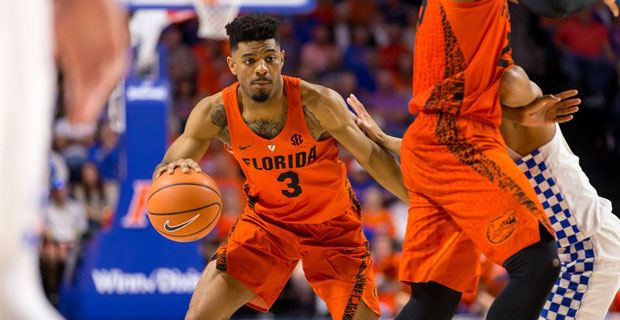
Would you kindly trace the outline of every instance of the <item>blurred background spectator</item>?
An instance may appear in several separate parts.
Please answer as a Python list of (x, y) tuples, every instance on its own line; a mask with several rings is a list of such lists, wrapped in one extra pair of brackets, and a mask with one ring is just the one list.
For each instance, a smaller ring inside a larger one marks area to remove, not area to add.
[(78, 247), (81, 236), (87, 231), (88, 225), (88, 220), (86, 208), (79, 202), (70, 198), (68, 189), (63, 180), (53, 180), (51, 187), (51, 199), (44, 216), (43, 240), (41, 254), (41, 267), (44, 289), (51, 302), (55, 304), (58, 302), (58, 297), (62, 276), (67, 262), (74, 249)]

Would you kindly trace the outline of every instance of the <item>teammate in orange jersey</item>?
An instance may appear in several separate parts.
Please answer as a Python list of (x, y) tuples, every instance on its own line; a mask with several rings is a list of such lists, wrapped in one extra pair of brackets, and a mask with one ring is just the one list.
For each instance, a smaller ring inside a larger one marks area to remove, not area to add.
[[(530, 126), (535, 126), (565, 122), (572, 120), (572, 114), (578, 110), (579, 99), (571, 99), (577, 92), (573, 90), (563, 92), (555, 96), (540, 96), (540, 89), (535, 85), (529, 87), (529, 80), (520, 68), (512, 67), (503, 77), (501, 95), (503, 103), (526, 106), (519, 108), (512, 108), (504, 106), (502, 129), (508, 128), (514, 123)], [(413, 294), (411, 300), (396, 319), (449, 319), (457, 305), (462, 292), (466, 294), (474, 294), (476, 285), (473, 285), (474, 290), (466, 291), (453, 290), (442, 284), (445, 278), (433, 278), (432, 282), (423, 284), (417, 283), (412, 283)], [(521, 291), (528, 292), (541, 284), (528, 277), (528, 272), (541, 267), (532, 257), (523, 258), (530, 249), (525, 249), (508, 259), (518, 263), (520, 268), (530, 268), (511, 275), (511, 289), (516, 291), (502, 291), (504, 299), (510, 299), (507, 302), (528, 300), (526, 296), (520, 297)], [(401, 139), (385, 135), (354, 95), (347, 99), (359, 117), (358, 124), (370, 138), (398, 155), (405, 150)], [(534, 147), (540, 147), (541, 141), (548, 141), (553, 138), (553, 132), (541, 134), (541, 137), (528, 137), (526, 133), (502, 132), (504, 138), (509, 142), (508, 147), (519, 149), (532, 147), (532, 140), (539, 144)], [(521, 306), (501, 305), (499, 311), (508, 310), (505, 314), (501, 313), (489, 314), (489, 319), (537, 319), (533, 314), (517, 309)], [(477, 279), (481, 276), (479, 260), (474, 262), (474, 274), (459, 273), (458, 276)], [(411, 270), (402, 269), (401, 263), (401, 280), (412, 282), (402, 275), (411, 274)], [(448, 258), (439, 253), (438, 260), (442, 263)], [(437, 303), (448, 310), (437, 310)], [(410, 215), (409, 227), (411, 228), (411, 220), (415, 218)], [(479, 230), (485, 232), (488, 237), (488, 230)], [(449, 262), (459, 264), (458, 260)], [(496, 200), (489, 197), (488, 201)], [(451, 254), (448, 249), (447, 256)], [(411, 239), (409, 234), (406, 239)], [(506, 269), (511, 269), (505, 264)], [(447, 300), (438, 300), (442, 298)]]
[[(511, 277), (508, 285), (495, 301), (488, 314), (488, 319), (537, 319), (559, 271), (559, 262), (551, 225), (531, 185), (508, 155), (499, 128), (501, 122), (500, 83), (505, 70), (512, 65), (508, 6), (506, 0), (457, 1), (453, 0), (426, 0), (421, 7), (414, 54), (413, 97), (409, 105), (410, 111), (419, 114), (404, 136), (400, 150), (404, 180), (409, 192), (409, 218), (400, 270), (400, 279), (412, 284), (412, 297), (397, 319), (451, 319), (462, 292), (475, 292), (480, 269), (479, 253), (484, 253), (490, 260), (505, 267)], [(556, 97), (545, 97), (553, 102)]]
[(213, 138), (218, 138), (226, 144), (246, 175), (247, 207), (206, 268), (192, 297), (186, 319), (227, 319), (244, 303), (262, 311), (268, 311), (297, 264), (301, 259), (306, 277), (319, 297), (325, 300), (333, 319), (376, 319), (379, 315), (372, 261), (361, 226), (359, 205), (346, 179), (345, 165), (338, 160), (337, 141), (347, 148), (366, 170), (386, 188), (405, 201), (407, 196), (398, 164), (392, 156), (364, 135), (357, 126), (343, 99), (335, 91), (294, 78), (280, 75), (285, 53), (280, 48), (277, 32), (278, 21), (263, 15), (250, 15), (237, 18), (225, 27), (230, 38), (231, 54), (227, 61), (231, 71), (240, 81), (199, 102), (191, 114), (185, 131), (168, 150), (162, 163), (155, 170), (154, 177), (179, 167), (184, 171), (200, 169), (195, 162), (203, 156)]

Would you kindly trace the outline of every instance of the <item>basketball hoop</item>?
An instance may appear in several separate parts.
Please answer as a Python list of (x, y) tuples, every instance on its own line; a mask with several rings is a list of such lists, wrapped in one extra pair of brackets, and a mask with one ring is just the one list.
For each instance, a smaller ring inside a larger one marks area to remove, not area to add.
[(225, 26), (237, 16), (240, 10), (241, 0), (190, 0), (195, 9), (199, 20), (199, 24), (198, 37), (207, 38), (220, 40), (227, 39)]

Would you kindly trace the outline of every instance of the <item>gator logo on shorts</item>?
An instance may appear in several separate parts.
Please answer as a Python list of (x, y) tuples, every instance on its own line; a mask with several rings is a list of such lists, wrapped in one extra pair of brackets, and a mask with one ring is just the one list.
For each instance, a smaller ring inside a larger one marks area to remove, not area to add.
[(505, 241), (513, 234), (516, 229), (517, 225), (517, 221), (515, 211), (514, 209), (510, 209), (491, 220), (487, 228), (487, 238), (489, 242), (493, 244), (497, 244), (501, 243)]

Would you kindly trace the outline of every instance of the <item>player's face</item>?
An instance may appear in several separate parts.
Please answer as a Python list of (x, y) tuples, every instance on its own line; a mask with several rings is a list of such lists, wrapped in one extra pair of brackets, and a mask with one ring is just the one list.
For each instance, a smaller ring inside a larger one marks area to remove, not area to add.
[(262, 41), (240, 42), (237, 48), (228, 59), (228, 64), (231, 71), (236, 76), (240, 83), (240, 87), (244, 94), (251, 97), (255, 102), (265, 102), (277, 92), (282, 89), (282, 82), (281, 71), (284, 60), (284, 53), (274, 39), (270, 39)]

